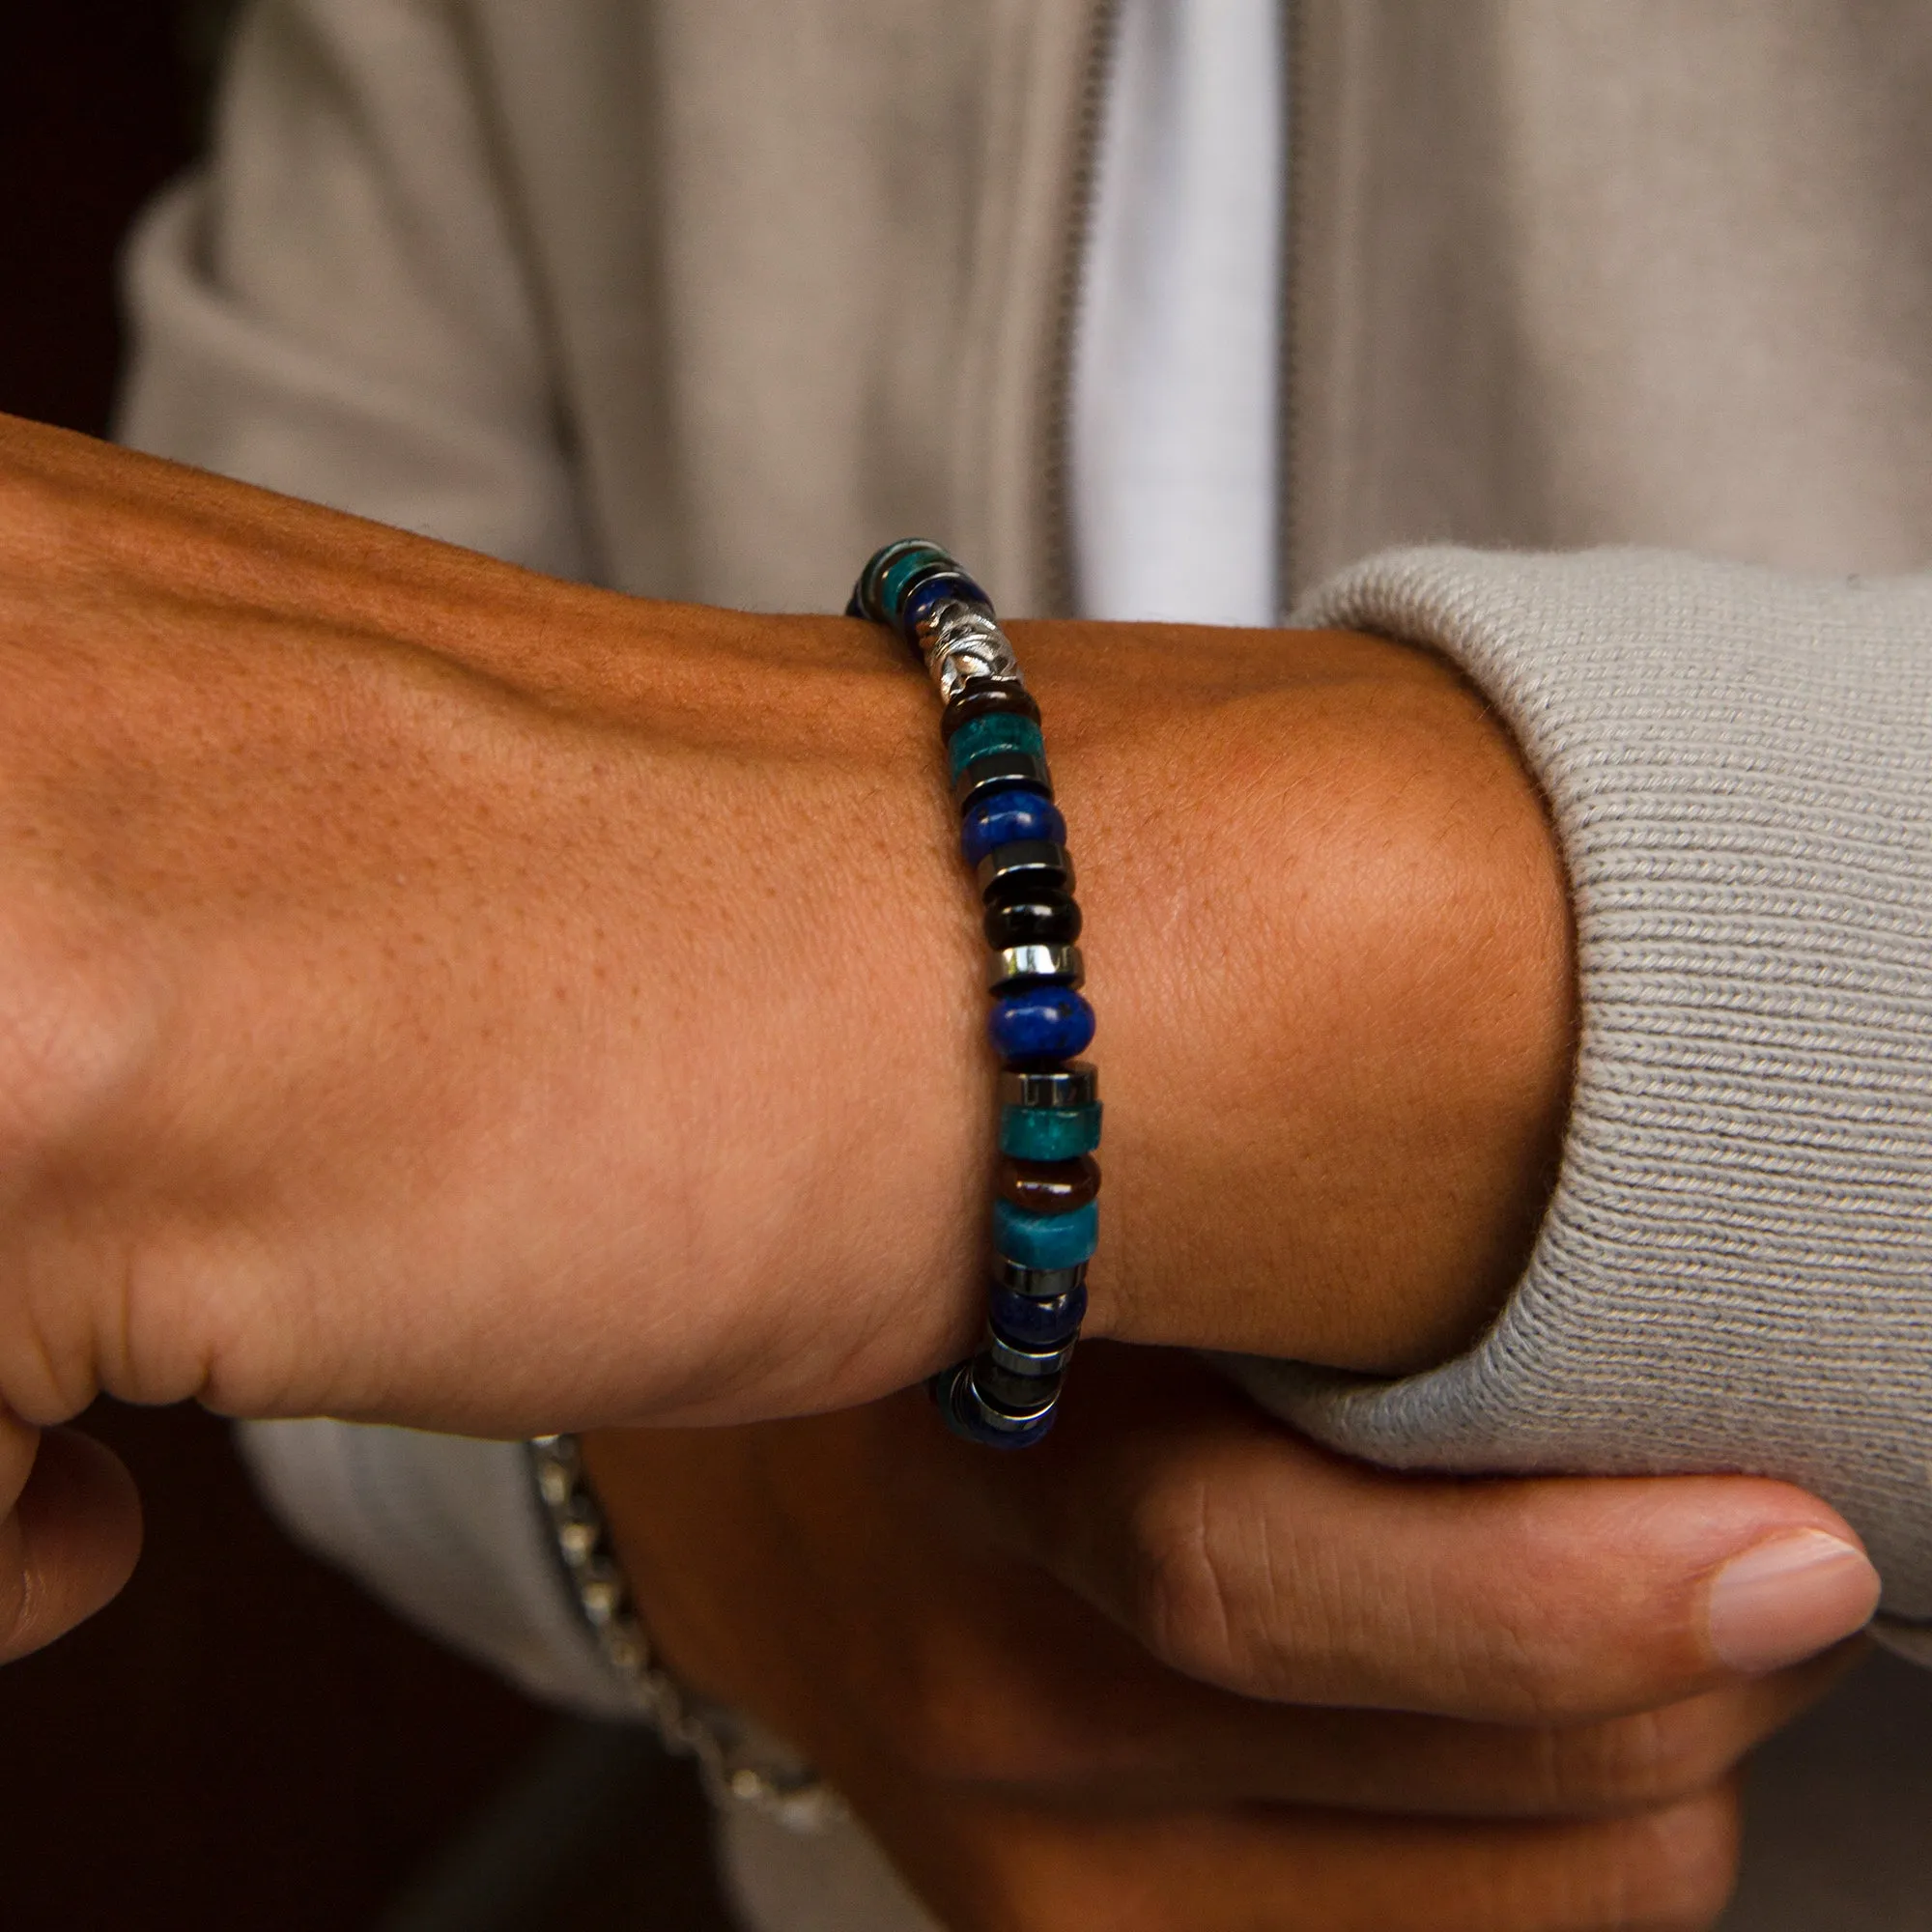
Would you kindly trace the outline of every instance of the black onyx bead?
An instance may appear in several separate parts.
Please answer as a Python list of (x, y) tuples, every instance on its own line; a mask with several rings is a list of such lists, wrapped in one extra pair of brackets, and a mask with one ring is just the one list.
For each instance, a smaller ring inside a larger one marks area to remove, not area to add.
[(942, 741), (949, 743), (957, 729), (975, 718), (996, 714), (1019, 715), (1038, 724), (1040, 716), (1037, 704), (1022, 687), (1007, 683), (991, 683), (982, 680), (968, 683), (958, 696), (946, 705), (942, 714)]
[(1075, 883), (1072, 860), (1064, 845), (1041, 839), (1020, 839), (997, 847), (977, 866), (977, 879), (985, 904), (1005, 904), (1037, 896), (1041, 891), (1072, 893)]
[(1035, 1377), (1018, 1375), (1004, 1369), (983, 1353), (973, 1359), (968, 1376), (969, 1389), (995, 1409), (1018, 1416), (1034, 1414), (1057, 1399), (1062, 1378), (1058, 1376)]
[(998, 1172), (997, 1189), (1001, 1198), (1024, 1212), (1038, 1215), (1065, 1214), (1094, 1202), (1100, 1187), (1100, 1169), (1092, 1156), (1083, 1154), (1071, 1160), (1044, 1162), (1003, 1157)]
[(1049, 770), (1044, 758), (1033, 753), (998, 749), (968, 761), (953, 782), (954, 803), (964, 811), (981, 799), (1000, 792), (1022, 788), (1051, 801), (1053, 793)]
[(1069, 945), (1080, 937), (1083, 921), (1078, 903), (1067, 894), (1043, 890), (1029, 896), (990, 908), (984, 916), (983, 928), (989, 946), (998, 951), (1028, 944)]

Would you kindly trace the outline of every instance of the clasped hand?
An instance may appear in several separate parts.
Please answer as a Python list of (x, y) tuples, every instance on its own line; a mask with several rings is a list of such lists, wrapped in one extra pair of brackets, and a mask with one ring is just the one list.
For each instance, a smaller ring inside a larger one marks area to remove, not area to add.
[[(1734, 1558), (1835, 1546), (1833, 1513), (1780, 1485), (1736, 1479), (1439, 1481), (1390, 1476), (1337, 1461), (1278, 1429), (1196, 1360), (1102, 1344), (1082, 1350), (1079, 1402), (1037, 1456), (994, 1458), (944, 1437), (917, 1394), (847, 1414), (732, 1430), (617, 1432), (591, 1438), (588, 1461), (662, 1651), (690, 1682), (788, 1737), (829, 1775), (950, 1932), (1553, 1932), (1708, 1925), (1725, 1901), (1736, 1857), (1736, 1760), (1830, 1685), (1842, 1655), (1774, 1672), (1771, 1648), (1742, 1659), (1718, 1581)], [(1871, 1598), (1851, 1558), (1833, 1621), (1766, 1630), (1793, 1660), (1857, 1623)]]

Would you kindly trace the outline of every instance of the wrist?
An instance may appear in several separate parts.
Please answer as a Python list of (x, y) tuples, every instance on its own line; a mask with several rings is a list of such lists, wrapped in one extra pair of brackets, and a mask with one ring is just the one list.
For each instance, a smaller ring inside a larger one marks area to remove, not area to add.
[(1482, 701), (1440, 661), (1403, 646), (1349, 634), (1122, 633), (1075, 625), (1023, 641), (1053, 731), (1095, 943), (1087, 948), (1107, 1108), (1108, 1235), (1094, 1266), (1091, 1330), (1139, 1341), (1250, 1350), (1385, 1374), (1446, 1358), (1478, 1331), (1516, 1277), (1551, 1185), (1569, 1076), (1574, 1018), (1567, 890), (1542, 802)]
[[(1345, 634), (1259, 634), (1042, 624), (1014, 627), (1052, 731), (1056, 776), (1076, 837), (1108, 1126), (1106, 1236), (1092, 1268), (1091, 1334), (1286, 1355), (1368, 1372), (1406, 1371), (1450, 1355), (1479, 1329), (1519, 1273), (1553, 1178), (1575, 1029), (1566, 887), (1542, 802), (1482, 701), (1440, 661), (1400, 645)], [(666, 1087), (694, 1102), (662, 1139), (696, 1231), (678, 1287), (712, 1318), (689, 1350), (690, 1419), (836, 1404), (915, 1378), (969, 1346), (979, 1327), (994, 1062), (984, 1040), (977, 898), (959, 867), (925, 691), (873, 631), (834, 621), (632, 609), (676, 626), (652, 645), (662, 679), (651, 721), (697, 762), (668, 792), (708, 797), (709, 855), (693, 867), (676, 857), (649, 913), (650, 946), (745, 915), (678, 999)]]

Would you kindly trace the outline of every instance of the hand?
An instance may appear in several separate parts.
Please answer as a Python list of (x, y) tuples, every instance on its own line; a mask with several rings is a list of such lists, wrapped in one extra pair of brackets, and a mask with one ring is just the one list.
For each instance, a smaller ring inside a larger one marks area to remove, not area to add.
[(0, 1662), (11, 1662), (49, 1642), (87, 1618), (118, 1593), (132, 1570), (141, 1544), (140, 1511), (131, 1479), (112, 1453), (80, 1433), (64, 1429), (43, 1434), (0, 1412)]
[(951, 1932), (1528, 1932), (1709, 1923), (1723, 1904), (1735, 1863), (1735, 1761), (1830, 1684), (1842, 1656), (1776, 1670), (1859, 1627), (1877, 1596), (1870, 1568), (1847, 1556), (1817, 1600), (1775, 1599), (1753, 1631), (1717, 1615), (1716, 1577), (1734, 1557), (1811, 1532), (1851, 1535), (1828, 1508), (1783, 1486), (1748, 1478), (1418, 1482), (1341, 1463), (1282, 1431), (1189, 1357), (1098, 1346), (1083, 1350), (1080, 1399), (1041, 1449), (1004, 1459), (947, 1438), (916, 1394), (837, 1417), (724, 1431), (608, 1433), (586, 1439), (585, 1458), (658, 1648), (688, 1684), (760, 1718), (823, 1769)]
[[(236, 1414), (331, 1412), (498, 1434), (642, 1417), (727, 1420), (855, 1402), (905, 1384), (969, 1347), (977, 1327), (991, 1152), (980, 940), (936, 759), (931, 694), (868, 626), (658, 606), (580, 588), (47, 430), (0, 426), (0, 951), (7, 963), (0, 1044), (0, 1398), (35, 1423), (71, 1416), (101, 1387), (141, 1402), (196, 1396)], [(1026, 628), (1082, 867), (1109, 1113), (1107, 1238), (1094, 1270), (1093, 1333), (1275, 1350), (1351, 1367), (1395, 1368), (1452, 1350), (1506, 1287), (1542, 1204), (1567, 1073), (1570, 1001), (1563, 886), (1537, 799), (1479, 702), (1438, 663), (1369, 638), (1094, 626)]]

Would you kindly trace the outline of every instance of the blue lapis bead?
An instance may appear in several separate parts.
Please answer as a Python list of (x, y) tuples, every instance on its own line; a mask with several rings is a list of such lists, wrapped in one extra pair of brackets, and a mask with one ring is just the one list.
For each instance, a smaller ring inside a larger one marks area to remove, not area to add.
[(992, 607), (983, 590), (969, 577), (955, 568), (940, 568), (931, 576), (914, 583), (904, 594), (897, 626), (908, 640), (916, 637), (921, 623), (937, 605), (951, 601), (979, 605), (990, 614)]
[(1036, 791), (1020, 787), (981, 796), (961, 815), (961, 850), (967, 864), (976, 867), (1001, 845), (1036, 840), (1064, 846), (1066, 835), (1065, 819), (1052, 801)]
[(1068, 1267), (1091, 1258), (1097, 1243), (1098, 1217), (1096, 1201), (1064, 1214), (1046, 1215), (1028, 1213), (1002, 1200), (995, 1200), (993, 1240), (996, 1253), (1024, 1266), (1042, 1269)]
[(1049, 1162), (1068, 1160), (1094, 1151), (1100, 1146), (1102, 1111), (1098, 1102), (1067, 1110), (1011, 1105), (1002, 1107), (998, 1142), (1001, 1152), (1019, 1159)]
[(989, 1313), (994, 1329), (1017, 1343), (1037, 1347), (1071, 1340), (1078, 1332), (1088, 1305), (1087, 1290), (1083, 1284), (1067, 1293), (1047, 1300), (1020, 1294), (998, 1284), (989, 1293)]
[(988, 1032), (995, 1047), (1008, 1062), (1032, 1063), (1070, 1059), (1085, 1050), (1094, 1037), (1095, 1021), (1092, 1008), (1081, 995), (1064, 984), (1027, 986), (995, 1001), (988, 1017)]
[(956, 730), (948, 745), (950, 776), (955, 781), (968, 764), (983, 754), (1006, 752), (1045, 757), (1041, 727), (1032, 720), (1017, 714), (990, 713), (967, 722)]

